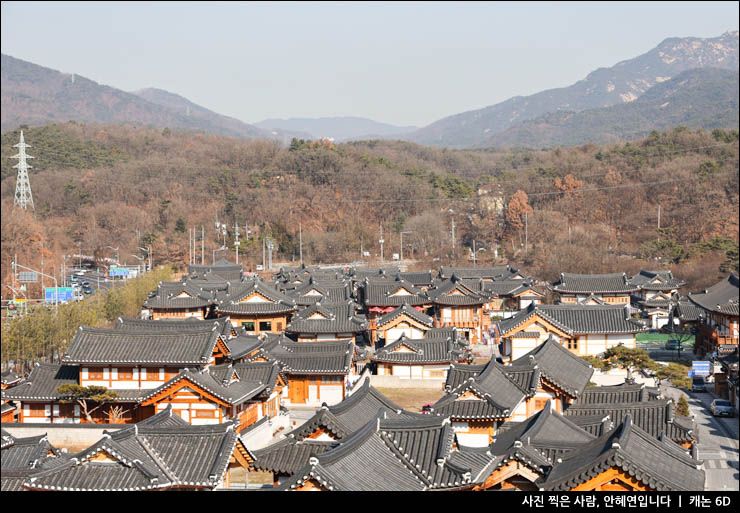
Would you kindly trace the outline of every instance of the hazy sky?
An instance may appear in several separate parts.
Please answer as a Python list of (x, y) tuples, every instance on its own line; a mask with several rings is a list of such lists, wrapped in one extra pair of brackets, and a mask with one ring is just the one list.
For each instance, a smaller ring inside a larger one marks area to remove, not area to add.
[(212, 110), (252, 123), (270, 117), (309, 117), (353, 115), (401, 125), (425, 125), (444, 116), (490, 105), (514, 96), (567, 85), (585, 77), (591, 71), (645, 53), (669, 36), (713, 37), (738, 28), (738, 2), (602, 3), (562, 3), (322, 2), (318, 3), (216, 2), (116, 3), (74, 2), (2, 2), (2, 53), (57, 70), (82, 75), (95, 81), (129, 91), (153, 86), (174, 92)]

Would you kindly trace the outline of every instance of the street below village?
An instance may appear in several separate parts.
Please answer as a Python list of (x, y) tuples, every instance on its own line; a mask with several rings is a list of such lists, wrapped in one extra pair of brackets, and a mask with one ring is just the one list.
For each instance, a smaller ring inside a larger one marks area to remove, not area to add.
[[(697, 458), (703, 461), (703, 467), (706, 473), (706, 482), (705, 487), (706, 491), (740, 490), (740, 471), (738, 451), (738, 417), (714, 417), (709, 409), (712, 401), (717, 397), (711, 393), (696, 393), (687, 393), (691, 414), (694, 416), (698, 432)], [(663, 393), (668, 397), (672, 397), (677, 400), (683, 392), (673, 387), (665, 386)]]

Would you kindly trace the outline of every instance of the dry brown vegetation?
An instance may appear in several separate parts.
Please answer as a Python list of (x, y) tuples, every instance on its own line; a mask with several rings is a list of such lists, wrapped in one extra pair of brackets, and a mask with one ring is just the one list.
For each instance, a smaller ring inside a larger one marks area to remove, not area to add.
[[(210, 262), (221, 242), (214, 230), (214, 221), (239, 222), (242, 234), (241, 259), (247, 269), (262, 261), (262, 235), (272, 235), (278, 246), (274, 261), (297, 261), (299, 222), (303, 229), (304, 258), (307, 263), (348, 262), (359, 258), (361, 248), (377, 255), (380, 224), (384, 227), (386, 257), (399, 250), (400, 231), (413, 232), (404, 236), (404, 256), (415, 259), (419, 268), (432, 268), (455, 260), (464, 263), (475, 240), (481, 263), (491, 262), (495, 246), (500, 256), (541, 279), (551, 280), (561, 272), (635, 272), (640, 268), (672, 267), (675, 273), (689, 280), (689, 288), (701, 288), (718, 280), (722, 272), (737, 266), (738, 216), (738, 131), (694, 131), (680, 128), (632, 143), (543, 150), (474, 151), (436, 149), (399, 141), (367, 141), (333, 145), (296, 141), (287, 149), (275, 143), (144, 128), (68, 124), (26, 129), (32, 162), (31, 178), (36, 208), (34, 215), (12, 209), (14, 185), (12, 153), (19, 133), (10, 131), (2, 136), (2, 273), (7, 281), (10, 258), (17, 252), (22, 263), (39, 267), (42, 253), (46, 268), (60, 269), (62, 255), (74, 252), (111, 256), (110, 246), (119, 247), (122, 258), (133, 265), (137, 246), (152, 244), (155, 262), (184, 265), (188, 258), (188, 226), (206, 226), (205, 260)], [(450, 224), (456, 222), (457, 252), (452, 252)], [(228, 251), (215, 254), (233, 259), (233, 240), (227, 237)], [(245, 221), (253, 233), (249, 242), (244, 237)], [(658, 204), (661, 208), (661, 231), (657, 229)]]

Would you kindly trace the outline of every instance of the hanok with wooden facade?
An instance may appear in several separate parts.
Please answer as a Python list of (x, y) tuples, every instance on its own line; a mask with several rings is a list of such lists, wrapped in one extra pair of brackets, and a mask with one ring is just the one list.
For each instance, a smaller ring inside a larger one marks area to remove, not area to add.
[(367, 329), (367, 322), (364, 315), (355, 314), (355, 303), (351, 301), (342, 305), (326, 306), (319, 304), (314, 304), (295, 314), (285, 329), (286, 335), (296, 339), (300, 342), (349, 339), (356, 343), (365, 340), (365, 333)]
[(490, 301), (490, 296), (473, 290), (466, 286), (460, 279), (453, 275), (450, 279), (439, 283), (427, 293), (434, 306), (434, 327), (455, 327), (466, 336), (471, 345), (481, 343), (483, 339), (483, 333), (488, 331), (491, 323), (490, 315), (483, 309)]
[(704, 312), (696, 334), (695, 351), (698, 355), (702, 356), (715, 353), (719, 356), (732, 353), (738, 346), (740, 339), (739, 330), (740, 308), (738, 303), (740, 291), (739, 286), (740, 280), (737, 274), (733, 273), (724, 280), (714, 285), (702, 293), (689, 294), (689, 300)]
[(567, 455), (578, 451), (580, 447), (596, 439), (594, 435), (588, 433), (557, 412), (548, 401), (543, 409), (524, 421), (506, 423), (501, 428), (495, 442), (489, 448), (490, 457), (493, 463), (492, 468), (484, 482), (474, 488), (474, 490), (501, 490), (538, 491), (540, 482), (547, 476), (553, 465), (557, 465), (557, 461)]
[(218, 488), (228, 488), (232, 485), (231, 477), (235, 470), (249, 468), (253, 460), (251, 454), (238, 437), (231, 422), (216, 425), (192, 426), (171, 414), (171, 410), (165, 410), (156, 416), (138, 424), (111, 433), (105, 432), (102, 439), (63, 463), (29, 476), (22, 484), (26, 490), (77, 491), (105, 491), (184, 490), (212, 490)]
[(162, 282), (155, 293), (144, 302), (144, 308), (148, 310), (151, 320), (170, 319), (185, 319), (189, 318), (202, 319), (206, 318), (215, 302), (211, 293), (196, 288), (188, 283), (170, 282)]
[(610, 491), (630, 492), (639, 491), (704, 491), (705, 473), (700, 468), (701, 462), (696, 460), (683, 449), (666, 438), (657, 439), (636, 425), (628, 414), (614, 429), (564, 456), (552, 469), (544, 480), (539, 483), (540, 490), (557, 491)]
[(561, 304), (575, 304), (592, 295), (607, 304), (624, 305), (631, 305), (631, 294), (638, 292), (639, 287), (630, 283), (625, 273), (597, 274), (583, 274), (561, 273), (560, 280), (552, 285), (551, 289), (558, 294)]
[(217, 305), (217, 312), (219, 316), (229, 316), (233, 324), (244, 329), (247, 334), (276, 333), (283, 332), (296, 308), (295, 300), (262, 281), (256, 278), (242, 283), (240, 289), (231, 293)]
[(432, 328), (434, 323), (433, 318), (423, 313), (419, 307), (413, 307), (406, 304), (399, 306), (387, 313), (375, 319), (374, 328), (371, 333), (371, 340), (373, 346), (377, 345), (380, 340), (389, 343), (404, 336), (410, 339), (419, 339), (424, 337), (424, 334)]
[(546, 305), (530, 305), (527, 309), (508, 319), (501, 321), (496, 325), (497, 337), (503, 357), (511, 361), (517, 359), (541, 344), (552, 336), (573, 353), (580, 356), (597, 355), (614, 346), (621, 345), (630, 348), (636, 348), (635, 334), (646, 330), (640, 323), (632, 319), (629, 312), (629, 306), (608, 305), (592, 306), (559, 304), (560, 305)]
[(285, 337), (277, 337), (272, 341), (265, 345), (255, 359), (264, 359), (278, 362), (287, 383), (282, 395), (283, 403), (319, 406), (323, 403), (334, 404), (341, 402), (345, 398), (346, 388), (350, 382), (350, 376), (356, 375), (353, 363), (355, 346), (351, 340), (316, 342), (295, 342)]
[(423, 313), (431, 307), (431, 302), (425, 292), (397, 276), (395, 280), (371, 280), (367, 278), (361, 283), (358, 289), (358, 294), (367, 311), (368, 325), (371, 343), (375, 344), (379, 338), (377, 331), (379, 320), (405, 304)]
[(631, 284), (639, 287), (639, 292), (634, 298), (633, 303), (637, 303), (643, 311), (643, 315), (650, 319), (650, 326), (654, 329), (661, 329), (670, 322), (672, 309), (678, 301), (678, 291), (686, 282), (674, 278), (671, 271), (654, 271), (643, 270), (629, 280)]
[(517, 421), (526, 419), (528, 392), (521, 387), (507, 374), (504, 366), (492, 361), (483, 367), (477, 366), (479, 373), (460, 380), (461, 374), (453, 372), (459, 368), (455, 366), (448, 375), (445, 395), (429, 408), (429, 412), (450, 418), (458, 440), (461, 445), (480, 447), (490, 445), (500, 424), (509, 420)]
[[(18, 413), (15, 405), (4, 400), (0, 400), (1, 416), (2, 422), (16, 422)], [(5, 390), (13, 387), (19, 384), (23, 381), (22, 377), (14, 372), (10, 371), (3, 371), (1, 377), (1, 390)]]
[(217, 424), (231, 419), (236, 422), (237, 430), (241, 432), (264, 417), (272, 418), (278, 415), (280, 410), (280, 397), (284, 383), (279, 375), (279, 369), (276, 363), (241, 363), (213, 366), (198, 372), (192, 372), (186, 369), (171, 380), (141, 398), (141, 408), (154, 408), (157, 412), (171, 408), (184, 420), (194, 425)]
[(335, 447), (369, 422), (379, 417), (417, 419), (421, 414), (404, 411), (398, 406), (370, 385), (370, 380), (366, 379), (352, 394), (341, 402), (332, 406), (323, 405), (310, 419), (291, 432), (281, 441), (254, 452), (255, 461), (254, 466), (257, 471), (272, 473), (275, 486), (279, 486), (287, 478), (309, 463), (309, 459)]
[(445, 380), (451, 363), (458, 362), (464, 362), (473, 361), (467, 345), (459, 343), (454, 337), (424, 339), (411, 339), (403, 335), (399, 339), (381, 348), (371, 357), (371, 361), (375, 363), (377, 376), (394, 376), (402, 379)]

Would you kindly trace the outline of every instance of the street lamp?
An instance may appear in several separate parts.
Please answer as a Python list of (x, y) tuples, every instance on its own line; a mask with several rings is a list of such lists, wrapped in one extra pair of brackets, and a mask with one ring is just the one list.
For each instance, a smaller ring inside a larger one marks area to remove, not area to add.
[(152, 269), (152, 259), (151, 246), (146, 247), (148, 248), (139, 247), (137, 248), (145, 252), (149, 261), (148, 264), (148, 270), (151, 271)]

